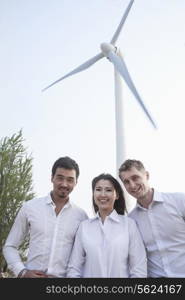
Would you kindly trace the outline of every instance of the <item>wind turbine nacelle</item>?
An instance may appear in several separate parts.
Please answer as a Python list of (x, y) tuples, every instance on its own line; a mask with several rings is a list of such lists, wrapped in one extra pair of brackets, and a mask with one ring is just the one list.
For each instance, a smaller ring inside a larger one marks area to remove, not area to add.
[(107, 57), (110, 52), (116, 52), (116, 47), (109, 43), (102, 43), (101, 46), (100, 46), (103, 53), (106, 57)]

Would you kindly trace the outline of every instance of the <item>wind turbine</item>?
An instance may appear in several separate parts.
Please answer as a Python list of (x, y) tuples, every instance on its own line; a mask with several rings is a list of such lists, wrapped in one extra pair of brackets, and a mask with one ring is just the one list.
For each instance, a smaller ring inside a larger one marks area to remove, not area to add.
[(133, 4), (134, 0), (131, 0), (128, 5), (118, 26), (110, 42), (111, 43), (102, 43), (100, 46), (101, 52), (73, 70), (62, 77), (55, 81), (41, 91), (44, 91), (61, 81), (68, 77), (85, 70), (91, 66), (99, 60), (105, 57), (114, 65), (115, 81), (115, 108), (116, 130), (116, 165), (118, 170), (123, 161), (124, 161), (125, 157), (124, 150), (125, 152), (124, 141), (123, 114), (122, 103), (123, 101), (121, 92), (122, 78), (123, 78), (125, 82), (135, 97), (150, 122), (155, 129), (157, 128), (155, 123), (152, 117), (148, 111), (141, 98), (132, 80), (127, 68), (120, 50), (115, 46), (115, 44), (119, 36), (127, 17), (130, 10)]

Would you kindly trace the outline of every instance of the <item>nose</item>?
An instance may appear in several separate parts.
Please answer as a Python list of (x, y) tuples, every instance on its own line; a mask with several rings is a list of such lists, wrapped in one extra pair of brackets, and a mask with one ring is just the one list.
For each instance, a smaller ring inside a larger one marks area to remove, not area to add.
[(133, 189), (135, 188), (135, 183), (132, 181), (130, 181), (130, 188)]
[(105, 190), (101, 190), (101, 194), (100, 192), (101, 196), (105, 196), (106, 195), (106, 191)]
[(67, 180), (63, 179), (65, 180), (63, 180), (61, 185), (64, 187), (67, 187)]

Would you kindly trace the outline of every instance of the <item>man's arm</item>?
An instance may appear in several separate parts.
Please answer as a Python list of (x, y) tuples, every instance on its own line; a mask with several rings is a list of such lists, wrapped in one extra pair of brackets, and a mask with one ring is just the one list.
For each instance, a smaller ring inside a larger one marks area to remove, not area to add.
[(8, 265), (8, 268), (17, 276), (24, 268), (25, 270), (25, 266), (19, 254), (19, 247), (24, 240), (27, 234), (28, 234), (29, 228), (25, 210), (25, 205), (23, 205), (21, 209), (19, 211), (16, 217), (13, 225), (9, 233), (4, 246), (3, 249), (3, 254)]

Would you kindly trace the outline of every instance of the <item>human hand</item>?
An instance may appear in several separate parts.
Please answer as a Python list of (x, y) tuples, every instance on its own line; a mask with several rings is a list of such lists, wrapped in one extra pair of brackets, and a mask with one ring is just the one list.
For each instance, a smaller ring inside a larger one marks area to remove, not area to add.
[(22, 278), (48, 278), (48, 276), (45, 272), (38, 270), (27, 270)]

